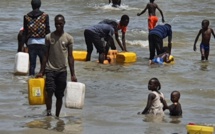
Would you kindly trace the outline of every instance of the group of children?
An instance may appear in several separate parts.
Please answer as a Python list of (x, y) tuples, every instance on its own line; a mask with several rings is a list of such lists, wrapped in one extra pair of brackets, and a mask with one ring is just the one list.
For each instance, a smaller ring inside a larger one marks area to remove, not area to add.
[[(196, 44), (200, 35), (202, 36), (202, 40), (200, 44), (201, 60), (203, 61), (208, 60), (208, 58), (210, 50), (210, 43), (211, 33), (215, 39), (215, 35), (214, 32), (212, 28), (209, 28), (209, 20), (203, 20), (202, 23), (202, 28), (200, 29), (198, 34), (196, 38), (193, 46), (193, 50), (196, 51)], [(137, 16), (139, 16), (144, 13), (145, 13), (146, 10), (148, 10), (148, 26), (149, 32), (156, 27), (156, 22), (157, 24), (158, 19), (155, 12), (157, 8), (159, 10), (162, 17), (162, 21), (163, 23), (165, 22), (162, 10), (160, 9), (156, 3), (154, 3), (154, 0), (150, 0), (150, 1), (146, 6), (144, 10), (140, 13), (137, 13)], [(170, 62), (172, 61), (168, 61), (168, 55), (165, 53), (171, 54), (171, 46), (170, 48), (171, 44), (170, 39), (168, 39), (168, 42), (169, 53), (166, 51), (162, 51), (163, 54), (160, 53), (162, 52), (158, 52), (159, 50), (160, 49), (156, 48), (157, 52), (157, 56), (152, 60), (151, 55), (151, 54), (150, 55), (150, 59), (149, 64), (158, 63), (160, 64), (164, 62)], [(161, 62), (156, 62), (156, 61), (158, 58), (158, 56), (160, 60), (161, 58)], [(163, 55), (166, 55), (166, 56), (167, 58), (162, 59)], [(153, 51), (154, 50), (150, 50), (150, 52), (150, 53), (155, 53), (151, 51)], [(155, 61), (154, 63), (153, 60)], [(170, 35), (169, 37), (171, 37)], [(155, 40), (154, 38), (153, 40)], [(150, 41), (148, 42), (150, 43)], [(150, 44), (149, 45), (150, 48)], [(161, 48), (160, 50), (162, 50)], [(174, 60), (173, 58), (172, 60)], [(161, 47), (162, 49), (162, 46)]]
[(180, 92), (178, 91), (172, 91), (172, 92), (170, 96), (172, 103), (172, 104), (168, 106), (164, 97), (163, 93), (161, 91), (160, 93), (161, 85), (159, 81), (157, 78), (151, 78), (148, 83), (148, 90), (152, 91), (153, 92), (149, 93), (147, 101), (147, 105), (146, 106), (142, 112), (138, 112), (138, 114), (149, 114), (157, 116), (164, 116), (164, 110), (168, 109), (169, 111), (170, 116), (182, 116), (182, 111), (181, 104), (179, 102), (180, 96)]

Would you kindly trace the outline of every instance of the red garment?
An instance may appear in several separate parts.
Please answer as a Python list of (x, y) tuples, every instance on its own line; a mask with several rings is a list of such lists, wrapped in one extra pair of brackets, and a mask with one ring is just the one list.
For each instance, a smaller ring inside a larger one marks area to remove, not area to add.
[(149, 30), (153, 29), (156, 25), (156, 24), (158, 21), (158, 17), (156, 16), (149, 16), (148, 19), (148, 28)]
[(121, 29), (121, 32), (126, 33), (127, 29), (127, 26), (121, 26), (119, 22), (118, 27), (118, 29)]

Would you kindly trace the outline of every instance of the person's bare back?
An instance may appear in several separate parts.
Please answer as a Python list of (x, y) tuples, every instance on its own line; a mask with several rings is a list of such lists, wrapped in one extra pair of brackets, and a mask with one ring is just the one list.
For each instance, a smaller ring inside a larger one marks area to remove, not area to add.
[(156, 16), (156, 8), (158, 7), (157, 4), (153, 3), (149, 3), (147, 4), (148, 14), (150, 16)]
[(146, 6), (142, 12), (138, 13), (137, 12), (137, 16), (139, 16), (145, 13), (147, 9), (148, 11), (149, 21), (148, 25), (150, 26), (148, 26), (149, 30), (153, 29), (155, 26), (158, 20), (158, 17), (156, 15), (156, 9), (158, 9), (160, 13), (162, 18), (162, 22), (164, 23), (165, 22), (162, 10), (160, 9), (156, 3), (154, 3), (154, 0), (150, 0), (150, 1)]

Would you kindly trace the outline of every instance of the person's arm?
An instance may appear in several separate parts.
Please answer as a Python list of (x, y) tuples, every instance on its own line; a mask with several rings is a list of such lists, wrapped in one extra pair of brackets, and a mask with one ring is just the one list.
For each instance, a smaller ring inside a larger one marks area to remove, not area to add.
[(157, 8), (159, 11), (162, 17), (162, 22), (164, 23), (165, 22), (162, 10), (157, 6)]
[(124, 51), (127, 51), (125, 39), (125, 32), (122, 32), (122, 44), (124, 48)]
[(50, 32), (49, 17), (49, 15), (46, 15), (46, 23), (45, 21), (46, 27), (46, 34), (49, 34)]
[(167, 109), (169, 109), (169, 108), (166, 101), (162, 96), (161, 99), (160, 99), (163, 105), (163, 111)]
[(211, 29), (211, 32), (215, 39), (215, 35), (213, 29)]
[(137, 13), (137, 16), (139, 16), (145, 13), (145, 12), (148, 8), (148, 3), (145, 8), (141, 13)]
[(168, 44), (169, 54), (171, 54), (172, 42), (172, 30), (171, 33), (168, 37)]
[(156, 94), (150, 93), (148, 96), (147, 104), (144, 110), (143, 110), (141, 114), (147, 114), (152, 105), (152, 102), (156, 96), (154, 95)]
[(22, 38), (23, 34), (23, 31), (20, 30), (17, 36), (18, 43), (18, 47), (17, 52), (23, 52), (23, 48), (24, 44), (23, 45), (22, 40), (23, 36)]
[(22, 34), (22, 38), (20, 44), (20, 45), (23, 49), (24, 44), (27, 42), (27, 36), (28, 32), (27, 21), (25, 18), (25, 16), (24, 14), (23, 21), (23, 26), (24, 30)]
[(202, 31), (202, 29), (200, 29), (198, 35), (197, 35), (194, 43), (193, 50), (196, 51), (196, 44), (200, 35)]
[(115, 38), (118, 44), (122, 50), (123, 51), (125, 51), (123, 47), (121, 41), (120, 43), (118, 31), (119, 30), (115, 31)]
[(75, 75), (74, 63), (73, 50), (73, 40), (72, 42), (73, 38), (71, 41), (71, 44), (68, 45), (68, 60), (69, 66), (71, 77), (71, 81), (76, 82), (77, 82), (77, 79)]

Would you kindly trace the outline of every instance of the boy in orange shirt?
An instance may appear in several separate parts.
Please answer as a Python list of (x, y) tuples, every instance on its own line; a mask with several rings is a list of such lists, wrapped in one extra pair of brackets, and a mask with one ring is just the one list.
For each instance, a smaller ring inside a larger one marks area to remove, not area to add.
[[(129, 16), (127, 15), (122, 15), (120, 21), (118, 22), (116, 20), (106, 19), (98, 23), (112, 24), (114, 22), (118, 23), (117, 30), (116, 28), (115, 30), (115, 39), (118, 44), (122, 50), (123, 51), (127, 51), (125, 39), (125, 35), (127, 31), (127, 29), (129, 22)], [(114, 43), (110, 41), (109, 39), (108, 44), (111, 48), (112, 50), (116, 50), (116, 49), (115, 45), (113, 45)], [(117, 31), (121, 31), (122, 35), (122, 41), (119, 40), (119, 32)]]

